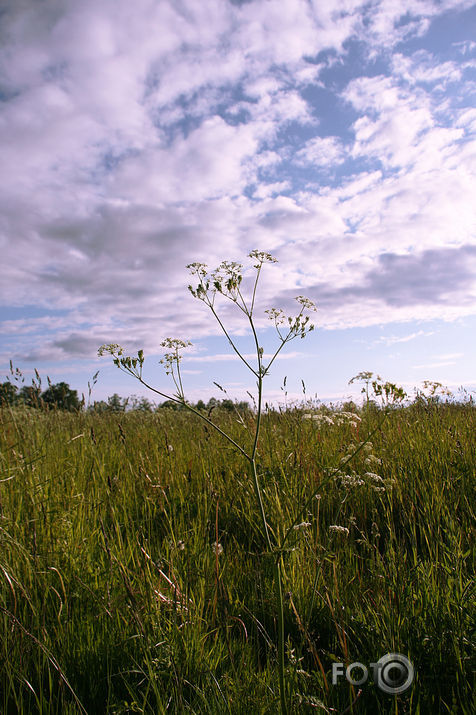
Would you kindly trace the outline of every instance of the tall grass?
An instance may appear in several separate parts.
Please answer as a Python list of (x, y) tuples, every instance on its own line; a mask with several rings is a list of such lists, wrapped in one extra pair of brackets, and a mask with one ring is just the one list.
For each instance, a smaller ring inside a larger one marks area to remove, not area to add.
[[(194, 415), (178, 412), (89, 415), (7, 409), (1, 410), (0, 555), (0, 711), (6, 713), (273, 713), (279, 710), (276, 643), (277, 625), (272, 556), (266, 554), (257, 524), (255, 496), (239, 455)], [(475, 413), (472, 404), (395, 409), (346, 469), (347, 474), (326, 483), (286, 545), (283, 574), (285, 597), (286, 666), (292, 712), (433, 713), (470, 713), (475, 711), (471, 666), (474, 649), (474, 519)], [(279, 542), (296, 514), (296, 505), (318, 489), (323, 477), (322, 464), (336, 465), (376, 427), (381, 416), (369, 409), (360, 412), (361, 421), (342, 418), (339, 425), (303, 417), (303, 409), (264, 413), (258, 463), (268, 521)], [(414, 686), (400, 697), (381, 692), (371, 679), (359, 688), (331, 681), (332, 662), (374, 662), (387, 652), (406, 653), (415, 666)], [(221, 426), (238, 441), (252, 412), (242, 425), (229, 414), (218, 415)], [(376, 472), (384, 482), (357, 476)]]

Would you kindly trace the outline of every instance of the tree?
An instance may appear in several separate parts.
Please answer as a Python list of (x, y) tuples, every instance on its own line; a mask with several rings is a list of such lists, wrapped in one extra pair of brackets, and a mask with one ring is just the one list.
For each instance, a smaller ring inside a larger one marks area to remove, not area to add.
[(148, 412), (152, 412), (154, 409), (154, 403), (147, 399), (145, 396), (139, 397), (133, 394), (129, 399), (130, 409), (135, 411)]
[(5, 383), (0, 384), (0, 406), (12, 405), (16, 403), (18, 399), (17, 393), (18, 387), (12, 384), (8, 381), (3, 382)]
[(88, 412), (95, 413), (103, 413), (109, 411), (109, 406), (107, 402), (103, 400), (99, 400), (101, 401), (94, 401), (93, 404), (88, 407)]
[(41, 399), (45, 405), (59, 409), (70, 411), (80, 410), (81, 404), (78, 397), (77, 391), (70, 388), (68, 384), (64, 382), (61, 382), (56, 384), (52, 384), (41, 394)]
[(166, 408), (170, 409), (177, 410), (183, 409), (183, 406), (179, 404), (174, 400), (169, 399), (165, 401), (158, 405), (158, 409)]
[(19, 393), (19, 402), (20, 402), (27, 406), (32, 407), (38, 408), (42, 405), (41, 392), (39, 385), (32, 385), (30, 386), (23, 386)]
[(124, 412), (128, 403), (128, 398), (122, 399), (116, 392), (112, 396), (108, 397), (107, 401), (108, 405), (108, 409), (113, 412)]

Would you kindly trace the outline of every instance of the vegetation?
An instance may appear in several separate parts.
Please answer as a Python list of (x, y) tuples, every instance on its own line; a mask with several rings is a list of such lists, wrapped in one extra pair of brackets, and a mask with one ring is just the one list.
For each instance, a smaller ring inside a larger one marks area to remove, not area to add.
[[(279, 706), (276, 643), (277, 625), (272, 561), (265, 555), (255, 517), (255, 495), (243, 472), (241, 458), (199, 418), (187, 412), (72, 413), (17, 407), (1, 409), (0, 633), (0, 711), (7, 713), (162, 713), (275, 713)], [(422, 400), (392, 412), (342, 474), (323, 486), (322, 464), (337, 465), (381, 423), (381, 412), (370, 407), (346, 413), (335, 409), (264, 411), (258, 461), (270, 529), (277, 535), (294, 516), (297, 504), (319, 488), (319, 495), (294, 534), (284, 558), (284, 614), (287, 637), (286, 669), (294, 713), (326, 711), (373, 713), (475, 712), (471, 673), (474, 603), (474, 520), (475, 412), (473, 402), (448, 404)], [(333, 661), (372, 663), (389, 651), (407, 654), (415, 666), (415, 680), (411, 689), (399, 696), (386, 695), (370, 680), (358, 688), (330, 682)], [(255, 424), (252, 411), (240, 422), (233, 412), (221, 411), (216, 419), (237, 440)]]
[[(263, 381), (282, 348), (298, 337), (303, 338), (314, 329), (307, 312), (317, 310), (313, 302), (302, 296), (295, 297), (300, 307), (297, 317), (287, 317), (281, 309), (272, 308), (265, 311), (274, 324), (278, 338), (278, 346), (271, 357), (265, 355), (258, 336), (254, 316), (254, 312), (258, 283), (264, 265), (278, 261), (267, 252), (255, 250), (248, 255), (253, 261), (254, 274), (250, 298), (246, 298), (242, 287), (243, 275), (243, 265), (236, 262), (223, 261), (213, 272), (203, 263), (192, 263), (187, 266), (197, 283), (195, 288), (189, 284), (189, 290), (194, 297), (204, 303), (220, 326), (236, 356), (243, 362), (256, 379), (257, 399), (253, 398), (256, 409), (256, 417), (252, 430), (237, 441), (201, 410), (195, 409), (185, 397), (180, 366), (182, 358), (181, 351), (191, 345), (190, 341), (168, 338), (160, 344), (168, 350), (161, 361), (176, 387), (176, 393), (170, 396), (153, 387), (144, 379), (143, 370), (145, 360), (143, 350), (139, 349), (136, 357), (124, 355), (124, 349), (116, 343), (101, 346), (98, 352), (100, 356), (107, 354), (112, 355), (116, 366), (156, 394), (166, 398), (168, 403), (190, 411), (219, 433), (245, 461), (253, 487), (260, 521), (260, 532), (266, 554), (273, 561), (274, 585), (276, 592), (278, 627), (278, 671), (281, 715), (288, 715), (289, 689), (286, 684), (285, 661), (285, 634), (282, 573), (284, 548), (293, 529), (310, 504), (314, 494), (310, 495), (305, 503), (297, 505), (297, 513), (288, 527), (283, 525), (281, 534), (271, 531), (264, 502), (257, 458), (262, 416), (263, 398)], [(242, 353), (226, 328), (219, 314), (219, 299), (231, 301), (246, 319), (246, 327), (251, 330), (255, 348), (255, 362)], [(216, 387), (226, 393), (225, 389), (215, 382)], [(243, 419), (236, 410), (240, 422), (244, 427)]]
[[(185, 399), (180, 369), (181, 351), (190, 343), (167, 337), (163, 363), (177, 390), (172, 397), (150, 386), (143, 376), (144, 353), (129, 358), (118, 344), (102, 346), (98, 354), (111, 353), (116, 365), (166, 400), (158, 409), (145, 398), (122, 399), (117, 394), (84, 410), (65, 382), (42, 391), (40, 377), (17, 395), (5, 385), (0, 416), (4, 426), (0, 502), (1, 521), (0, 608), (4, 662), (0, 669), (5, 712), (277, 713), (334, 712), (397, 713), (472, 712), (476, 702), (469, 681), (473, 643), (471, 625), (474, 596), (471, 493), (474, 463), (474, 404), (471, 398), (460, 403), (442, 402), (443, 386), (428, 381), (409, 406), (403, 389), (366, 371), (351, 379), (363, 383), (364, 404), (329, 408), (311, 403), (278, 411), (263, 405), (263, 381), (279, 352), (288, 342), (313, 330), (305, 313), (316, 306), (299, 295), (300, 312), (293, 319), (274, 307), (267, 312), (280, 340), (273, 356), (264, 356), (252, 317), (262, 264), (276, 261), (269, 254), (253, 251), (256, 273), (250, 301), (241, 295), (242, 264), (224, 262), (210, 275), (203, 264), (189, 265), (199, 284), (189, 290), (213, 312), (234, 351), (256, 377), (257, 393), (253, 409), (228, 399), (193, 405)], [(240, 352), (217, 313), (216, 297), (229, 298), (248, 320), (256, 346), (256, 363)], [(416, 677), (410, 688), (394, 688), (395, 662), (383, 671), (384, 654), (401, 654), (413, 661)], [(374, 672), (369, 681), (333, 677), (347, 668)]]
[[(71, 411), (77, 411), (83, 406), (78, 397), (77, 391), (70, 388), (68, 384), (64, 382), (54, 384), (48, 379), (48, 387), (45, 391), (41, 392), (41, 380), (36, 370), (37, 379), (33, 380), (31, 385), (23, 385), (19, 391), (18, 386), (9, 380), (0, 385), (0, 407), (19, 405), (23, 405), (39, 409), (57, 409)], [(24, 382), (23, 374), (17, 369), (15, 374), (12, 367), (11, 371), (17, 381)]]
[[(77, 392), (64, 382), (50, 385), (48, 389), (43, 392), (35, 385), (23, 385), (19, 391), (17, 386), (8, 380), (0, 384), (0, 407), (13, 406), (27, 406), (42, 410), (55, 409), (73, 411), (86, 410), (95, 413), (136, 411), (149, 412), (168, 408), (174, 410), (187, 408), (172, 400), (166, 400), (157, 404), (144, 397), (134, 395), (124, 398), (115, 393), (106, 400), (94, 401), (86, 408), (83, 400), (79, 400)], [(216, 409), (220, 410), (245, 412), (249, 411), (250, 407), (248, 401), (234, 401), (228, 398), (220, 400), (213, 397), (206, 402), (199, 400), (193, 407), (199, 411), (204, 411), (208, 413)]]

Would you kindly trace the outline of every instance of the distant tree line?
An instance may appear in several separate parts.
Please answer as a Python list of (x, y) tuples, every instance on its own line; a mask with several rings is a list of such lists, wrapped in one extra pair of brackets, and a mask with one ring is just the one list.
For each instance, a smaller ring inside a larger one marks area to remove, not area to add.
[[(164, 409), (175, 410), (186, 410), (185, 405), (169, 400), (157, 404), (142, 396), (133, 395), (125, 398), (116, 393), (106, 399), (86, 404), (84, 396), (80, 399), (76, 390), (72, 389), (66, 381), (53, 384), (48, 377), (48, 388), (42, 391), (40, 374), (35, 370), (36, 377), (30, 385), (23, 385), (24, 379), (21, 371), (11, 366), (12, 378), (0, 384), (0, 407), (13, 406), (23, 406), (46, 410), (85, 411), (95, 413), (117, 413), (129, 411), (154, 412)], [(415, 407), (432, 407), (453, 402), (455, 397), (451, 391), (439, 382), (427, 380), (423, 381), (423, 388), (416, 390), (412, 402), (402, 388), (390, 382), (383, 382), (381, 378), (370, 372), (362, 372), (350, 380), (349, 384), (357, 381), (361, 383), (361, 392), (364, 398), (361, 409), (352, 400), (334, 408), (354, 412), (360, 409), (379, 410), (384, 406), (402, 407), (405, 399)], [(202, 400), (189, 404), (197, 410), (210, 413), (215, 409), (223, 411), (244, 413), (251, 409), (248, 401), (234, 401), (228, 398), (220, 400), (212, 397), (206, 403)], [(461, 387), (460, 401), (474, 405), (474, 397)], [(88, 383), (90, 399), (92, 387), (96, 382), (97, 372), (92, 383)], [(320, 409), (330, 409), (321, 404)], [(298, 409), (304, 409), (302, 404)], [(12, 379), (21, 385), (15, 384)]]
[[(135, 411), (152, 412), (162, 409), (185, 410), (184, 406), (169, 400), (157, 405), (146, 398), (133, 395), (124, 399), (116, 393), (104, 400), (96, 401), (86, 407), (84, 397), (80, 399), (76, 390), (72, 389), (66, 382), (50, 383), (47, 389), (42, 391), (40, 383), (34, 381), (33, 385), (24, 385), (20, 388), (8, 380), (0, 384), (0, 407), (13, 406), (25, 406), (40, 409), (56, 409), (70, 411), (77, 411), (84, 410), (95, 413)], [(235, 402), (230, 399), (218, 400), (212, 397), (205, 403), (202, 399), (192, 406), (196, 409), (206, 411), (217, 409), (243, 412), (250, 410), (249, 403), (245, 401)]]
[[(168, 400), (158, 404), (152, 402), (145, 397), (138, 397), (134, 395), (126, 398), (122, 398), (116, 393), (104, 401), (95, 401), (87, 410), (97, 412), (118, 412), (133, 411), (152, 412), (164, 409), (179, 411), (187, 410), (184, 406), (171, 400)], [(249, 402), (245, 401), (234, 402), (233, 400), (229, 399), (218, 400), (212, 397), (205, 403), (202, 399), (195, 403), (190, 403), (195, 409), (208, 412), (214, 409), (218, 409), (225, 410), (230, 412), (236, 410), (243, 412), (250, 410)]]
[(79, 398), (76, 390), (71, 389), (67, 383), (63, 382), (55, 384), (50, 383), (47, 389), (42, 392), (41, 387), (37, 382), (31, 385), (25, 385), (20, 388), (9, 381), (5, 381), (0, 386), (0, 406), (17, 406), (22, 405), (30, 407), (47, 409), (53, 408), (71, 411), (80, 410), (83, 403)]

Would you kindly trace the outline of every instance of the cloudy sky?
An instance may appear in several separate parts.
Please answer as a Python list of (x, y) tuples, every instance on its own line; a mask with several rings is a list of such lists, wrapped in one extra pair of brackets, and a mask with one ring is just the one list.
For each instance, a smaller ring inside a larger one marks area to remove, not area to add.
[[(476, 390), (476, 251), (475, 228), (476, 107), (475, 103), (476, 5), (466, 0), (135, 0), (3, 0), (0, 5), (0, 237), (2, 273), (0, 292), (1, 365), (7, 375), (9, 359), (29, 376), (35, 367), (54, 381), (65, 380), (82, 393), (94, 371), (101, 369), (94, 396), (145, 394), (139, 384), (96, 356), (99, 344), (114, 342), (147, 353), (147, 376), (165, 391), (170, 383), (158, 363), (165, 336), (189, 339), (194, 343), (183, 363), (187, 394), (192, 398), (215, 396), (214, 379), (240, 399), (253, 385), (252, 376), (229, 356), (229, 347), (204, 305), (189, 295), (187, 264), (200, 260), (213, 268), (224, 259), (250, 264), (247, 253), (256, 248), (271, 252), (280, 262), (265, 268), (255, 315), (267, 353), (277, 344), (263, 309), (275, 306), (292, 313), (295, 295), (306, 295), (317, 303), (316, 329), (307, 339), (291, 342), (268, 379), (267, 398), (277, 399), (285, 375), (290, 396), (300, 394), (302, 379), (309, 395), (335, 399), (352, 393), (347, 381), (360, 370), (371, 370), (410, 389), (426, 378)], [(230, 304), (219, 309), (244, 353), (251, 350), (242, 317)]]

